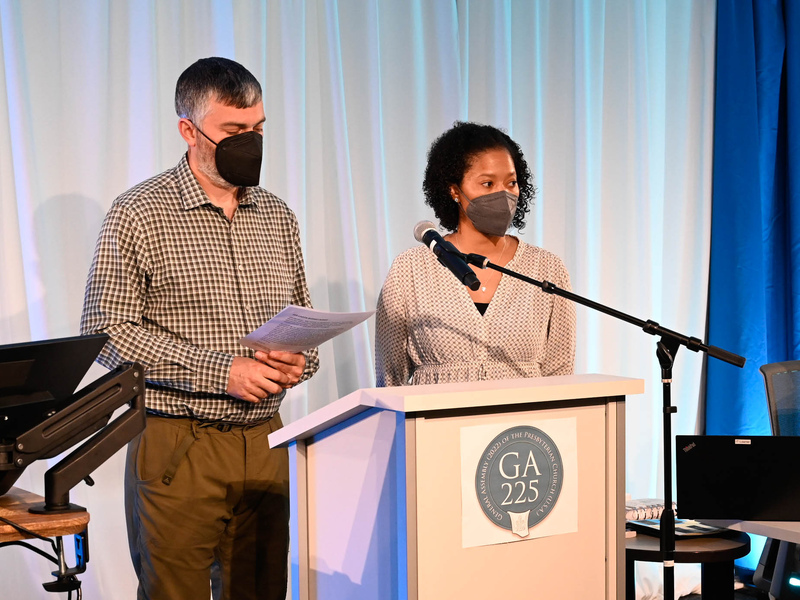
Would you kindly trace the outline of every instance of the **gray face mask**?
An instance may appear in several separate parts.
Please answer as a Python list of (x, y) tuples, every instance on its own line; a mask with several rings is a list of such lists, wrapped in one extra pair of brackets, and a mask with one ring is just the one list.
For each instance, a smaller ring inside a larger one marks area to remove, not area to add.
[(478, 231), (486, 235), (495, 236), (503, 236), (510, 226), (517, 208), (518, 197), (504, 190), (477, 197), (471, 200), (465, 211), (467, 216)]

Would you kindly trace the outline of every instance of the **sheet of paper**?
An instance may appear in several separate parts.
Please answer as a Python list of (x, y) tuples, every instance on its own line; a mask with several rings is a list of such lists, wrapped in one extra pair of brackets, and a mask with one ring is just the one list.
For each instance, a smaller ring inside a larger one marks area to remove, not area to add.
[(348, 330), (372, 316), (376, 311), (348, 313), (327, 312), (290, 305), (255, 331), (240, 340), (241, 344), (251, 349), (264, 351), (275, 350), (294, 352), (301, 352), (316, 347)]

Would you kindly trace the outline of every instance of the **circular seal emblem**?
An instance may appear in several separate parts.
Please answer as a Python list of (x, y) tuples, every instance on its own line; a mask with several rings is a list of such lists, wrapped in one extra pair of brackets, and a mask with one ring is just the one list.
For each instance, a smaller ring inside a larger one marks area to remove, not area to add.
[(530, 426), (517, 426), (504, 431), (494, 438), (482, 453), (476, 472), (476, 492), (483, 512), (495, 525), (509, 530), (521, 537), (527, 537), (530, 528), (543, 520), (553, 510), (561, 491), (563, 479), (563, 464), (558, 448), (551, 438), (540, 429)]

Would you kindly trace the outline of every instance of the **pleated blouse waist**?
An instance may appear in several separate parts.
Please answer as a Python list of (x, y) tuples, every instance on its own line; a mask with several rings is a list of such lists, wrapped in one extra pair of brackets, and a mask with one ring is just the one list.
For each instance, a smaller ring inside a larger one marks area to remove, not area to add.
[(541, 365), (537, 362), (506, 362), (486, 360), (484, 361), (462, 362), (452, 362), (441, 364), (427, 364), (417, 365), (412, 376), (412, 384), (431, 384), (503, 379), (511, 379), (541, 376)]

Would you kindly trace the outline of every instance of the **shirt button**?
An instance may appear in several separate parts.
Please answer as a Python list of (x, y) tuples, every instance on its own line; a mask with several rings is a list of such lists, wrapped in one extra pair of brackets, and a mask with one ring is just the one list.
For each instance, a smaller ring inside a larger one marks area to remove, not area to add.
[(239, 263), (238, 268), (241, 272), (242, 271), (245, 269), (244, 265), (240, 264)]

